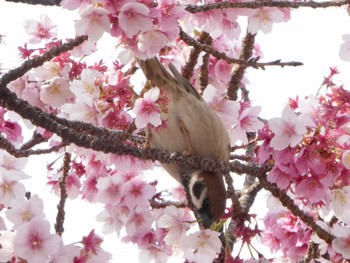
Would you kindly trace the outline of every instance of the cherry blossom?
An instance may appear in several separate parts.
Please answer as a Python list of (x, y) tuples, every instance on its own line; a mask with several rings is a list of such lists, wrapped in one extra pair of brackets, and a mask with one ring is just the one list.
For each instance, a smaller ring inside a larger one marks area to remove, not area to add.
[(344, 36), (343, 34), (342, 40), (345, 41), (341, 44), (339, 52), (339, 56), (342, 60), (346, 61), (350, 61), (350, 36), (349, 34), (345, 34)]
[(141, 236), (147, 233), (151, 228), (153, 221), (152, 215), (148, 208), (137, 206), (130, 212), (130, 213), (125, 223), (125, 229), (127, 233), (128, 236)]
[(169, 41), (166, 35), (162, 32), (158, 30), (149, 30), (139, 34), (139, 35), (137, 39), (137, 46), (140, 51), (144, 54), (147, 54), (147, 57), (152, 57), (156, 55)]
[(106, 204), (116, 205), (121, 201), (122, 195), (122, 186), (120, 177), (116, 174), (111, 174), (111, 175), (104, 177), (99, 178), (97, 181), (96, 187), (98, 191), (96, 198), (99, 201)]
[(124, 201), (127, 206), (131, 209), (132, 209), (136, 206), (145, 206), (149, 205), (148, 200), (154, 195), (155, 191), (154, 187), (148, 184), (144, 181), (138, 178), (135, 178), (131, 180), (124, 184), (122, 191), (124, 196)]
[(95, 70), (89, 69), (84, 69), (81, 73), (81, 80), (75, 80), (71, 83), (70, 88), (71, 90), (75, 95), (77, 99), (80, 102), (84, 103), (90, 106), (93, 106), (94, 101), (99, 97), (100, 93), (99, 84), (103, 79), (103, 75), (99, 72)]
[(159, 88), (151, 88), (149, 91), (145, 92), (143, 98), (138, 98), (135, 102), (134, 106), (133, 111), (136, 115), (135, 120), (135, 124), (138, 129), (145, 128), (148, 124), (154, 125), (152, 126), (156, 127), (162, 124), (161, 115), (160, 116), (161, 111), (159, 106), (156, 103), (159, 97), (160, 92)]
[(231, 135), (232, 140), (240, 140), (242, 143), (247, 144), (248, 142), (247, 133), (251, 132), (255, 132), (262, 128), (264, 125), (258, 118), (258, 114), (260, 113), (261, 109), (262, 108), (258, 106), (252, 107), (243, 105), (242, 104), (241, 107), (240, 113), (238, 118), (238, 122), (233, 128), (230, 132), (230, 137)]
[(74, 94), (70, 91), (69, 87), (70, 85), (68, 79), (58, 77), (54, 79), (46, 86), (42, 86), (42, 88), (40, 94), (40, 99), (45, 103), (49, 105), (54, 108), (57, 108), (70, 101), (74, 98)]
[(141, 3), (134, 2), (126, 3), (121, 7), (119, 17), (119, 26), (121, 27), (128, 38), (131, 38), (140, 32), (144, 32), (150, 30), (153, 25), (151, 18), (148, 16), (150, 12), (149, 8), (145, 5)]
[(16, 228), (26, 222), (29, 222), (37, 218), (45, 218), (43, 202), (37, 195), (33, 195), (29, 200), (27, 200), (23, 197), (22, 201), (18, 200), (14, 204), (10, 209), (6, 211), (7, 218), (14, 224), (14, 228)]
[(307, 130), (305, 126), (304, 120), (301, 116), (297, 116), (292, 110), (289, 106), (286, 106), (282, 113), (282, 118), (273, 118), (268, 121), (269, 126), (274, 135), (269, 145), (276, 150), (282, 150), (289, 146), (294, 147), (299, 143), (300, 143), (303, 137)]
[(284, 22), (285, 22), (289, 19), (286, 19), (285, 13), (281, 10), (277, 8), (262, 8), (260, 9), (249, 10), (248, 13), (249, 19), (248, 26), (248, 30), (251, 34), (255, 34), (260, 30), (266, 34), (271, 32), (273, 23)]
[(95, 41), (101, 38), (104, 32), (110, 32), (110, 21), (108, 17), (109, 12), (104, 8), (92, 5), (88, 5), (80, 11), (81, 20), (76, 21), (75, 26), (76, 32), (80, 35), (89, 35), (90, 40)]
[(157, 224), (160, 227), (165, 229), (166, 231), (166, 235), (164, 239), (165, 243), (168, 245), (175, 245), (179, 246), (179, 243), (180, 245), (182, 239), (186, 233), (186, 231), (189, 227), (189, 223), (183, 222), (182, 216), (179, 212), (177, 208), (173, 206), (169, 206), (164, 209), (164, 214), (158, 219)]
[(50, 233), (50, 225), (48, 221), (41, 219), (34, 219), (28, 223), (21, 225), (16, 231), (14, 241), (14, 254), (17, 256), (27, 260), (28, 263), (35, 262), (43, 262), (47, 261), (50, 257), (56, 253), (60, 246), (61, 239), (56, 235)]
[(340, 189), (334, 189), (332, 192), (332, 200), (331, 205), (335, 215), (340, 219), (349, 225), (350, 221), (350, 187), (346, 186)]
[(195, 233), (189, 235), (183, 238), (182, 247), (184, 254), (185, 258), (191, 262), (200, 262), (207, 263), (205, 262), (211, 263), (216, 258), (216, 254), (220, 252), (221, 244), (219, 237), (220, 233), (207, 229), (206, 230), (202, 230)]
[(56, 37), (57, 33), (55, 27), (56, 29), (56, 26), (53, 22), (46, 14), (42, 14), (40, 18), (40, 22), (33, 19), (29, 19), (24, 22), (24, 28), (26, 32), (29, 36), (29, 38), (28, 42), (31, 43), (39, 43), (43, 41), (47, 41), (55, 37)]
[(14, 255), (14, 248), (13, 243), (15, 235), (16, 234), (12, 231), (6, 231), (0, 231), (0, 261), (3, 262), (8, 262)]
[(340, 254), (346, 259), (350, 259), (350, 246), (349, 248), (350, 241), (350, 228), (346, 226), (343, 226), (335, 225), (333, 229), (333, 233), (337, 236), (336, 237), (332, 242), (333, 249)]

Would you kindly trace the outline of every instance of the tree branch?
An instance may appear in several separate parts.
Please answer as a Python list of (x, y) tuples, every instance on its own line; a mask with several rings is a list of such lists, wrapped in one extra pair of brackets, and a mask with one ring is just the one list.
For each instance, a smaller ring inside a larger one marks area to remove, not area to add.
[(189, 13), (207, 12), (207, 11), (220, 9), (221, 10), (229, 8), (245, 8), (256, 9), (266, 7), (289, 8), (297, 9), (301, 7), (318, 8), (339, 7), (350, 4), (350, 0), (332, 1), (317, 2), (315, 1), (296, 2), (288, 1), (269, 1), (263, 0), (265, 1), (238, 2), (222, 2), (212, 3), (204, 5), (189, 5), (185, 8)]
[(257, 177), (263, 187), (270, 192), (275, 197), (279, 199), (283, 206), (287, 208), (291, 211), (293, 215), (299, 218), (315, 232), (320, 238), (324, 240), (330, 245), (332, 241), (335, 237), (331, 234), (329, 233), (318, 225), (316, 223), (313, 217), (305, 213), (296, 206), (293, 201), (287, 194), (277, 187), (277, 185), (273, 183), (269, 183), (267, 180), (266, 175), (265, 173), (259, 173), (261, 174)]
[(25, 73), (34, 68), (36, 68), (42, 65), (46, 62), (49, 61), (63, 52), (69, 51), (73, 49), (74, 47), (78, 46), (86, 40), (87, 40), (87, 36), (79, 36), (75, 38), (75, 39), (63, 44), (60, 46), (54, 46), (51, 50), (46, 52), (42, 55), (32, 59), (26, 61), (19, 67), (13, 70), (12, 70), (5, 74), (3, 76), (0, 80), (0, 96), (5, 89), (8, 83), (9, 83), (24, 75)]
[[(233, 70), (232, 75), (231, 73), (231, 78), (227, 85), (227, 97), (231, 100), (237, 100), (238, 96), (237, 94), (241, 84), (247, 65), (242, 64), (238, 64)], [(251, 57), (252, 58), (255, 39), (255, 33), (254, 35), (249, 33), (248, 32), (242, 42), (242, 48), (241, 53), (239, 57), (240, 60), (246, 61), (248, 62)]]
[(64, 157), (62, 171), (62, 176), (59, 181), (60, 191), (60, 199), (59, 203), (57, 207), (58, 210), (56, 218), (55, 229), (56, 233), (61, 236), (64, 231), (64, 226), (63, 228), (65, 217), (65, 212), (64, 207), (65, 209), (65, 203), (68, 196), (66, 186), (66, 179), (68, 175), (68, 173), (70, 169), (71, 158), (71, 154), (67, 152), (66, 152)]
[(11, 143), (11, 142), (2, 136), (0, 134), (0, 148), (5, 150), (10, 154), (16, 157), (17, 158), (26, 157), (34, 155), (38, 155), (47, 154), (49, 153), (56, 152), (62, 148), (63, 147), (69, 145), (66, 143), (62, 143), (58, 145), (45, 149), (32, 150), (30, 149), (25, 149), (19, 148), (21, 149), (16, 149)]
[(182, 40), (189, 45), (195, 47), (193, 48), (199, 49), (202, 51), (209, 53), (216, 58), (225, 60), (226, 62), (231, 64), (233, 63), (241, 65), (245, 65), (247, 67), (249, 66), (254, 68), (258, 68), (265, 69), (266, 66), (278, 66), (282, 67), (289, 66), (295, 66), (293, 67), (304, 65), (300, 62), (282, 62), (279, 60), (277, 60), (269, 62), (261, 63), (262, 62), (257, 62), (259, 58), (254, 59), (247, 61), (239, 59), (235, 59), (228, 56), (223, 52), (218, 51), (211, 46), (210, 45), (202, 44), (197, 41), (191, 37), (180, 28), (180, 33), (179, 35)]

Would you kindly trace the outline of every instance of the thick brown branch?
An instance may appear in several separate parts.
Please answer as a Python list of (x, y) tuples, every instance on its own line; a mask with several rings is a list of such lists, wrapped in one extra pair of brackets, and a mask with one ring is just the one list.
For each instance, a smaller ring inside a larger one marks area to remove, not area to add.
[[(201, 50), (193, 48), (191, 51), (188, 62), (187, 62), (182, 71), (182, 76), (187, 79), (190, 80), (191, 76), (192, 78), (194, 68), (197, 63), (198, 58), (201, 51)], [(198, 41), (201, 43), (207, 43), (208, 38), (210, 38), (210, 35), (206, 32), (205, 31), (201, 33), (201, 34)]]
[[(247, 65), (242, 64), (238, 64), (233, 70), (232, 75), (231, 73), (231, 78), (227, 85), (227, 97), (231, 100), (237, 100), (238, 98), (238, 91), (240, 88), (241, 82), (243, 78)], [(240, 53), (239, 59), (248, 62), (251, 57), (252, 58), (255, 39), (255, 33), (254, 35), (249, 33), (248, 32), (243, 40), (242, 45), (241, 55)]]
[(18, 3), (23, 3), (32, 5), (36, 5), (53, 6), (59, 6), (62, 0), (6, 0), (4, 1)]
[(68, 173), (70, 169), (71, 158), (71, 154), (67, 152), (66, 152), (64, 157), (62, 171), (62, 175), (59, 182), (60, 190), (60, 199), (59, 203), (57, 207), (58, 211), (57, 211), (55, 227), (56, 234), (60, 235), (61, 236), (64, 231), (64, 227), (65, 213), (64, 207), (65, 209), (65, 203), (68, 196), (66, 186), (66, 179), (68, 175)]
[(213, 48), (212, 46), (200, 43), (191, 37), (180, 28), (180, 37), (184, 42), (193, 47), (202, 51), (209, 53), (213, 56), (219, 59), (225, 60), (227, 62), (231, 64), (233, 63), (241, 65), (243, 65), (255, 68), (259, 68), (263, 69), (267, 66), (278, 66), (282, 67), (287, 66), (299, 66), (304, 65), (300, 62), (282, 62), (279, 60), (274, 61), (270, 62), (257, 62), (258, 58), (247, 61), (239, 59), (235, 59), (228, 56), (223, 52), (221, 52)]
[(301, 2), (283, 1), (268, 1), (263, 1), (239, 2), (220, 2), (203, 5), (189, 5), (185, 8), (188, 12), (193, 13), (204, 12), (217, 9), (238, 8), (245, 8), (256, 9), (266, 7), (291, 8), (296, 9), (301, 7), (318, 8), (338, 7), (350, 4), (350, 0), (334, 1), (326, 1), (322, 2), (310, 1)]

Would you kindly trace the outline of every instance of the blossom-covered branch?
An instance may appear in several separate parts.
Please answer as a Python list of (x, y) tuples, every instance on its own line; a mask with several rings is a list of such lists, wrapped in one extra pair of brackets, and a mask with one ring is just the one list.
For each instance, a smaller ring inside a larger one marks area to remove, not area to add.
[(0, 96), (5, 89), (6, 85), (12, 81), (17, 79), (22, 76), (31, 69), (36, 68), (42, 65), (47, 61), (49, 61), (63, 52), (71, 50), (75, 47), (78, 46), (86, 40), (88, 36), (79, 36), (75, 38), (75, 39), (61, 45), (53, 47), (50, 51), (46, 52), (42, 55), (32, 59), (26, 61), (19, 67), (4, 74), (0, 80)]
[(295, 2), (289, 1), (262, 1), (240, 2), (230, 2), (226, 1), (215, 3), (211, 3), (203, 5), (189, 5), (185, 8), (188, 12), (193, 13), (204, 12), (217, 9), (223, 10), (229, 8), (243, 8), (256, 9), (266, 7), (290, 8), (296, 9), (303, 7), (318, 8), (339, 7), (350, 4), (349, 0), (336, 1), (325, 1), (321, 2), (315, 1)]
[(249, 66), (255, 68), (259, 68), (263, 69), (267, 66), (278, 66), (283, 67), (288, 66), (292, 66), (294, 67), (304, 65), (300, 62), (281, 62), (281, 60), (277, 60), (269, 62), (258, 62), (258, 59), (254, 59), (247, 61), (239, 59), (235, 59), (226, 55), (224, 52), (221, 52), (208, 45), (200, 43), (186, 33), (180, 28), (180, 35), (179, 35), (182, 40), (189, 45), (199, 49), (202, 51), (209, 53), (213, 56), (219, 59), (225, 60), (228, 63), (232, 64), (232, 63), (246, 66), (247, 67)]

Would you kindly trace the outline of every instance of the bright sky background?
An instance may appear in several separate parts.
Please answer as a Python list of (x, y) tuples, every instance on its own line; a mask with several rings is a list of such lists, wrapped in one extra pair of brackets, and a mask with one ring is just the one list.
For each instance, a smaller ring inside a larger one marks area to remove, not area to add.
[[(304, 63), (304, 66), (293, 68), (268, 67), (264, 70), (248, 69), (249, 87), (250, 97), (254, 105), (260, 105), (263, 109), (261, 117), (267, 118), (280, 116), (282, 109), (287, 102), (289, 97), (295, 98), (296, 96), (315, 95), (324, 78), (329, 72), (329, 67), (337, 65), (341, 73), (338, 78), (344, 82), (347, 88), (350, 84), (349, 63), (340, 61), (338, 54), (342, 36), (344, 34), (350, 33), (350, 20), (349, 16), (344, 8), (313, 9), (307, 8), (301, 8), (292, 12), (292, 20), (287, 23), (274, 24), (272, 33), (268, 34), (258, 33), (256, 40), (260, 45), (264, 55), (262, 61), (266, 62), (278, 59), (285, 61), (298, 61)], [(19, 65), (17, 46), (25, 44), (26, 38), (22, 25), (23, 20), (30, 18), (38, 19), (41, 13), (47, 13), (52, 20), (58, 24), (59, 36), (74, 38), (74, 29), (72, 21), (74, 15), (70, 12), (54, 7), (47, 8), (39, 6), (31, 6), (9, 3), (0, 0), (0, 34), (6, 35), (5, 39), (6, 45), (0, 45), (0, 63), (7, 68), (12, 68)], [(79, 240), (83, 235), (87, 235), (91, 229), (95, 228), (98, 234), (101, 230), (101, 226), (95, 222), (94, 216), (102, 208), (96, 205), (92, 207), (81, 202), (67, 200), (65, 231), (63, 235), (66, 244)], [(50, 190), (46, 186), (46, 163), (54, 160), (53, 156), (49, 161), (41, 159), (31, 160), (27, 169), (28, 173), (33, 177), (30, 184), (26, 184), (28, 190), (34, 194), (38, 193), (44, 199), (46, 215), (52, 225), (54, 224), (58, 199), (46, 193)], [(114, 262), (123, 262), (125, 258), (130, 262), (138, 262), (138, 253), (135, 246), (122, 244), (118, 242), (116, 235), (110, 235), (104, 240), (106, 250), (114, 254)], [(109, 46), (106, 56), (111, 58), (115, 55), (113, 51), (114, 42), (109, 40), (103, 43)], [(253, 206), (256, 212), (260, 212), (264, 203)], [(163, 181), (164, 185), (168, 183), (168, 179)]]

